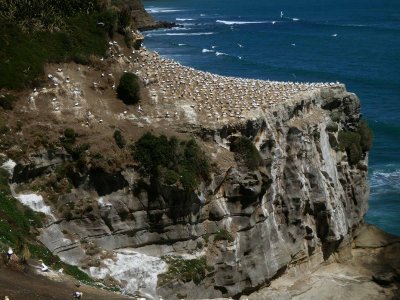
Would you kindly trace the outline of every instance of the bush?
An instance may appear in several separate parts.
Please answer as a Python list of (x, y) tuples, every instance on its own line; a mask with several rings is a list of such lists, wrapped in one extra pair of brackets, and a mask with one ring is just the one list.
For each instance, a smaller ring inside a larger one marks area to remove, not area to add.
[(180, 178), (180, 176), (175, 171), (171, 170), (167, 170), (164, 175), (164, 180), (165, 184), (169, 185), (173, 185), (173, 184), (177, 183)]
[(115, 130), (114, 134), (113, 136), (116, 143), (118, 147), (122, 149), (123, 148), (125, 147), (126, 143), (125, 139), (124, 138), (119, 130)]
[(365, 152), (370, 150), (372, 146), (373, 139), (373, 135), (372, 130), (371, 130), (366, 122), (362, 120), (363, 121), (360, 121), (358, 129), (358, 132), (360, 136), (360, 143), (362, 151), (364, 151)]
[(70, 128), (66, 128), (64, 131), (64, 137), (66, 141), (72, 144), (75, 143), (77, 135), (74, 130), (75, 129)]
[(128, 8), (130, 7), (125, 6), (124, 8), (123, 6), (118, 14), (118, 21), (119, 31), (122, 33), (124, 33), (124, 29), (127, 27), (129, 27), (132, 21), (131, 14), (131, 10)]
[(187, 190), (193, 190), (197, 185), (199, 179), (208, 180), (209, 178), (210, 166), (205, 154), (194, 140), (184, 141), (179, 141), (174, 137), (169, 139), (163, 135), (158, 137), (146, 132), (135, 144), (133, 148), (133, 157), (141, 165), (141, 171), (144, 173), (162, 180), (167, 184), (174, 184), (179, 180), (183, 187)]
[(0, 123), (0, 134), (7, 134), (11, 132), (11, 129), (7, 126), (3, 124)]
[(362, 158), (365, 152), (369, 151), (372, 145), (372, 131), (364, 121), (360, 121), (360, 122), (356, 131), (343, 131), (339, 132), (338, 137), (339, 145), (339, 149), (346, 151), (350, 164), (353, 165), (357, 164)]
[(125, 104), (136, 104), (139, 100), (139, 92), (140, 90), (139, 79), (135, 74), (131, 73), (125, 73), (121, 78), (119, 84), (117, 88), (117, 92), (118, 98), (122, 100)]
[(233, 242), (234, 240), (234, 239), (231, 233), (224, 229), (221, 229), (216, 232), (214, 237), (214, 241), (227, 240), (229, 242)]
[(5, 110), (11, 110), (14, 108), (16, 100), (16, 97), (12, 95), (8, 94), (6, 95), (0, 96), (0, 107), (1, 107)]
[(168, 264), (168, 269), (166, 273), (158, 275), (162, 284), (168, 283), (173, 280), (179, 280), (186, 283), (192, 281), (197, 285), (207, 276), (207, 272), (211, 270), (211, 267), (207, 266), (207, 262), (205, 256), (198, 259), (191, 259), (187, 260), (181, 257), (173, 256), (168, 256), (163, 258)]
[(235, 152), (235, 159), (238, 161), (243, 161), (249, 170), (254, 170), (259, 167), (262, 162), (262, 159), (257, 149), (253, 143), (246, 137), (240, 136), (242, 137), (237, 138), (232, 142), (231, 147), (231, 151)]
[(326, 127), (326, 130), (329, 132), (337, 132), (339, 128), (337, 123), (333, 122), (329, 122)]

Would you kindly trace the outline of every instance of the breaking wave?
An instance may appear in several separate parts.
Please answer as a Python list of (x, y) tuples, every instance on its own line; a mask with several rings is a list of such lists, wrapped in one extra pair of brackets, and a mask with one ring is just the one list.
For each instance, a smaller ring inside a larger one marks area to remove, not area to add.
[(276, 22), (277, 21), (232, 21), (220, 20), (216, 20), (217, 23), (219, 23), (227, 25), (237, 25), (254, 24), (261, 24), (270, 23), (272, 24)]

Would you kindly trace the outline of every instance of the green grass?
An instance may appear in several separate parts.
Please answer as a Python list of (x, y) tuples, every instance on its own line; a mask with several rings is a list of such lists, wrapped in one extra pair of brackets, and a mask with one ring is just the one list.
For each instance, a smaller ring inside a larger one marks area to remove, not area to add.
[(90, 283), (94, 281), (85, 273), (75, 266), (73, 266), (63, 263), (57, 256), (53, 255), (50, 251), (37, 241), (32, 229), (42, 227), (42, 223), (43, 215), (35, 212), (21, 204), (15, 199), (11, 195), (8, 183), (8, 173), (4, 170), (0, 168), (0, 249), (6, 249), (11, 246), (15, 251), (17, 255), (20, 255), (19, 251), (25, 244), (28, 247), (31, 257), (37, 259), (42, 259), (44, 263), (50, 266), (54, 269), (58, 269), (63, 268), (65, 273), (70, 275), (77, 279), (86, 283)]
[(97, 23), (105, 16), (105, 13), (94, 13), (90, 15), (76, 15), (66, 19), (67, 29), (57, 32), (41, 31), (30, 33), (25, 32), (16, 24), (0, 20), (0, 88), (17, 89), (25, 88), (39, 83), (44, 77), (44, 64), (48, 62), (63, 62), (78, 59), (82, 60), (92, 55), (104, 56), (107, 48), (107, 35), (104, 27), (98, 27)]
[(80, 13), (88, 13), (100, 9), (103, 1), (97, 0), (88, 0), (84, 1), (80, 0), (32, 0), (4, 1), (0, 1), (0, 19), (9, 21), (19, 25), (22, 28), (27, 31), (33, 31), (54, 30), (65, 27), (65, 18)]
[(31, 227), (42, 227), (42, 215), (34, 212), (28, 208), (20, 204), (16, 199), (12, 197), (8, 184), (8, 173), (4, 170), (0, 168), (0, 245), (4, 247), (9, 246), (16, 248), (20, 248), (24, 243), (26, 237), (31, 238), (35, 238), (31, 232)]
[(214, 237), (214, 241), (227, 240), (229, 242), (233, 242), (234, 240), (234, 238), (231, 233), (224, 229), (221, 229), (216, 232)]
[(194, 139), (186, 141), (180, 141), (174, 137), (168, 138), (163, 135), (158, 137), (149, 133), (145, 133), (135, 144), (133, 148), (133, 157), (140, 165), (143, 173), (156, 177), (165, 183), (170, 185), (178, 182), (187, 190), (192, 190), (198, 185), (200, 180), (209, 180), (210, 167), (208, 159)]
[(185, 260), (184, 258), (176, 256), (167, 256), (162, 258), (167, 262), (168, 266), (167, 272), (159, 275), (159, 279), (162, 285), (173, 280), (179, 280), (184, 282), (188, 282), (193, 281), (197, 285), (206, 277), (207, 273), (211, 271), (212, 267), (208, 266), (205, 256), (198, 259), (193, 259)]

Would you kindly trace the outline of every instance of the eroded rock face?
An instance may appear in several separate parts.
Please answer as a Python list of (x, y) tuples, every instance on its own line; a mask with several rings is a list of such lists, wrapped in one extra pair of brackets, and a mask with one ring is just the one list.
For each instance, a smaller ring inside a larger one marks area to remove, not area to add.
[[(58, 206), (79, 202), (83, 198), (92, 200), (91, 210), (68, 219), (61, 218), (44, 229), (41, 238), (44, 244), (63, 259), (83, 267), (100, 268), (104, 277), (107, 268), (101, 268), (102, 252), (126, 248), (154, 257), (170, 254), (184, 254), (193, 257), (206, 256), (209, 265), (215, 266), (213, 271), (194, 288), (187, 288), (195, 284), (174, 281), (145, 292), (150, 297), (162, 296), (170, 299), (183, 290), (188, 298), (199, 298), (201, 291), (207, 292), (207, 297), (236, 296), (254, 291), (299, 262), (310, 261), (310, 265), (317, 265), (341, 247), (350, 243), (367, 210), (368, 189), (366, 168), (358, 167), (367, 164), (367, 155), (356, 165), (349, 165), (346, 152), (340, 151), (337, 142), (337, 132), (327, 132), (327, 124), (335, 122), (339, 129), (347, 130), (355, 128), (360, 118), (359, 101), (355, 95), (347, 92), (342, 88), (324, 88), (312, 93), (306, 93), (240, 124), (220, 128), (186, 127), (203, 140), (216, 155), (215, 162), (219, 167), (220, 171), (212, 175), (212, 180), (201, 184), (196, 191), (188, 193), (175, 186), (167, 186), (140, 178), (132, 168), (116, 174), (91, 173), (68, 195), (59, 198)], [(228, 150), (231, 136), (243, 135), (252, 140), (262, 156), (262, 165), (257, 170), (249, 170), (243, 165), (235, 163), (221, 164), (217, 156), (232, 155)], [(26, 168), (16, 167), (15, 181), (25, 180), (28, 174), (36, 174), (29, 163)], [(214, 235), (222, 230), (228, 232), (232, 239), (214, 241)], [(121, 284), (141, 291), (141, 285), (125, 282), (119, 274), (117, 279)], [(57, 159), (38, 164), (38, 169), (51, 168), (51, 164), (58, 164)], [(92, 265), (97, 258), (98, 265)]]

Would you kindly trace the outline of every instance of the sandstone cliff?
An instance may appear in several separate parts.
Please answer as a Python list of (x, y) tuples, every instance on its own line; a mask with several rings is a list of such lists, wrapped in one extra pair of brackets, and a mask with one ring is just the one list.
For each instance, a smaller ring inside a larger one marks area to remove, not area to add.
[[(351, 243), (368, 207), (367, 157), (364, 153), (359, 162), (350, 164), (347, 153), (339, 146), (338, 132), (357, 128), (360, 117), (360, 103), (355, 95), (338, 86), (318, 89), (300, 94), (266, 112), (260, 111), (250, 119), (224, 126), (200, 124), (179, 125), (180, 132), (193, 134), (202, 142), (215, 167), (210, 182), (202, 182), (195, 192), (188, 193), (179, 188), (142, 178), (133, 167), (111, 173), (98, 169), (79, 175), (75, 188), (69, 193), (61, 195), (52, 203), (45, 199), (54, 212), (62, 206), (79, 207), (83, 212), (77, 215), (53, 215), (40, 235), (40, 240), (54, 253), (60, 256), (63, 260), (81, 267), (96, 278), (114, 278), (127, 292), (153, 298), (160, 296), (171, 299), (180, 295), (189, 298), (232, 296), (236, 297), (256, 290), (300, 263), (309, 262), (311, 266), (316, 266), (328, 259), (335, 252)], [(13, 174), (14, 187), (43, 174), (50, 174), (70, 159), (66, 153), (49, 150), (31, 155), (29, 162), (17, 164)], [(243, 135), (252, 141), (261, 155), (262, 164), (253, 171), (234, 159), (231, 149), (232, 140)], [(195, 281), (192, 274), (182, 277), (167, 268), (178, 264), (184, 269), (194, 265), (194, 271), (201, 274)], [(174, 260), (168, 259), (171, 255), (180, 256)], [(337, 128), (331, 129), (333, 122)]]

